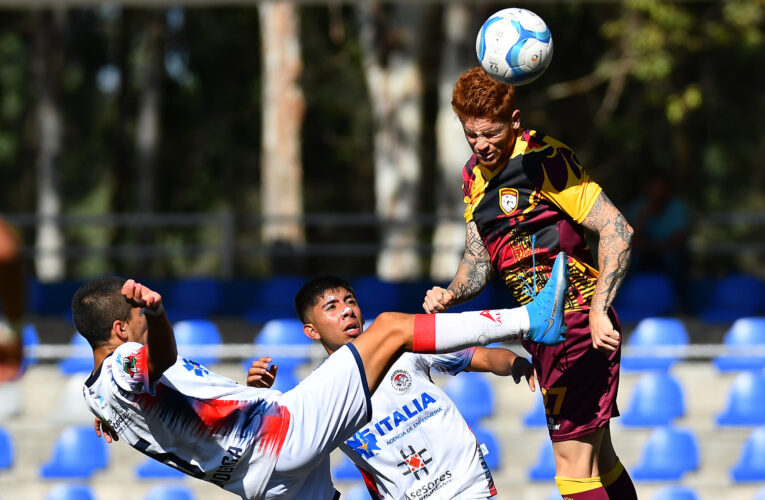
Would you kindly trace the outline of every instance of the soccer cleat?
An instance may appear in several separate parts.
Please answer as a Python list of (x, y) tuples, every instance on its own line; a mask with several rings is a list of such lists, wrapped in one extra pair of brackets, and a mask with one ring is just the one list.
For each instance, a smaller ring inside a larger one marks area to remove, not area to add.
[(568, 287), (567, 256), (564, 252), (559, 252), (553, 266), (549, 280), (543, 288), (526, 307), (530, 322), (529, 332), (524, 336), (525, 339), (548, 345), (559, 344), (565, 340), (564, 334), (566, 327), (563, 320), (565, 304), (565, 298)]

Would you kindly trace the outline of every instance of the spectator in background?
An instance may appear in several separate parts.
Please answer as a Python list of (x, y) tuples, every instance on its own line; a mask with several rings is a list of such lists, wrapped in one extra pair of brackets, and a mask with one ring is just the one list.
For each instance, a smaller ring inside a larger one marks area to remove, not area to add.
[(683, 297), (686, 289), (688, 260), (688, 240), (690, 224), (690, 214), (687, 204), (679, 197), (673, 194), (673, 184), (668, 173), (661, 171), (653, 171), (644, 177), (643, 194), (631, 204), (626, 212), (627, 217), (634, 230), (631, 270), (638, 272), (660, 272), (666, 274), (670, 279), (680, 300), (680, 307), (686, 306)]
[(8, 381), (18, 376), (22, 364), (23, 348), (21, 339), (22, 319), (25, 307), (25, 291), (19, 239), (11, 227), (0, 218), (0, 304), (2, 308), (5, 324), (0, 324), (0, 382)]

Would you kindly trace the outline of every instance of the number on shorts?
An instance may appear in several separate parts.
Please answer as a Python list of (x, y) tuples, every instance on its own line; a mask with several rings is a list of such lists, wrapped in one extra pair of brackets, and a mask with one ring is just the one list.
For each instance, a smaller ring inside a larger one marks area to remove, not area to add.
[[(567, 387), (553, 387), (548, 389), (542, 388), (542, 390), (544, 397), (545, 414), (555, 416), (560, 414), (560, 412), (567, 389)], [(554, 403), (551, 408), (550, 396), (554, 396)]]

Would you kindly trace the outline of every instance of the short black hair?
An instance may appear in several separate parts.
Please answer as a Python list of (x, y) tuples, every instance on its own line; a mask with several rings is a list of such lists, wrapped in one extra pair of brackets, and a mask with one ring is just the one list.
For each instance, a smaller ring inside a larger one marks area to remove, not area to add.
[(128, 321), (131, 316), (131, 306), (120, 293), (126, 279), (116, 276), (106, 276), (91, 281), (81, 286), (74, 295), (72, 301), (72, 310), (74, 322), (78, 332), (83, 336), (94, 349), (108, 342), (111, 336), (111, 329), (115, 320)]
[(355, 292), (349, 282), (342, 278), (335, 276), (321, 276), (312, 279), (303, 284), (295, 296), (294, 305), (297, 315), (301, 322), (306, 323), (308, 311), (315, 306), (326, 291), (338, 289), (342, 288), (347, 290), (355, 297)]

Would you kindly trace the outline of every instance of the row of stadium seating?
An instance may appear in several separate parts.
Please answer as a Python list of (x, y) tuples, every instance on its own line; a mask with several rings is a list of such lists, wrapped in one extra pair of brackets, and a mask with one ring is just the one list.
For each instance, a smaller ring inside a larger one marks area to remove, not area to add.
[[(45, 500), (97, 500), (97, 496), (87, 485), (68, 483), (53, 486), (45, 498)], [(151, 489), (142, 500), (195, 500), (196, 498), (191, 490), (183, 485), (161, 484)]]
[[(678, 481), (687, 473), (698, 470), (700, 463), (699, 445), (696, 436), (691, 430), (672, 426), (661, 426), (653, 430), (643, 447), (639, 463), (628, 468), (634, 481)], [(39, 477), (48, 480), (86, 480), (109, 466), (109, 455), (106, 442), (96, 436), (91, 426), (72, 426), (64, 429), (57, 439), (51, 457), (39, 468)], [(765, 482), (765, 425), (754, 429), (744, 444), (737, 464), (729, 471), (733, 482)], [(551, 442), (545, 441), (540, 449), (536, 463), (526, 472), (530, 481), (549, 481), (555, 477), (555, 467)], [(140, 480), (159, 479), (183, 479), (183, 474), (172, 468), (148, 458), (134, 470), (134, 477)], [(502, 451), (499, 438), (490, 430), (480, 427), (473, 427), (477, 438), (489, 452), (485, 457), (490, 470), (497, 470), (501, 467)], [(14, 459), (13, 442), (9, 433), (0, 427), (0, 470), (12, 467)], [(332, 477), (339, 481), (351, 481), (361, 479), (360, 474), (350, 460), (344, 457), (343, 461), (332, 469)]]
[[(717, 279), (696, 280), (689, 283), (686, 290), (676, 291), (666, 275), (655, 273), (634, 273), (629, 275), (617, 297), (616, 308), (625, 323), (634, 323), (646, 317), (671, 315), (677, 312), (681, 294), (690, 305), (689, 313), (708, 323), (729, 323), (740, 317), (756, 315), (765, 312), (765, 282), (753, 276), (736, 274)], [(265, 280), (221, 280), (213, 278), (195, 278), (162, 282), (147, 279), (146, 284), (162, 292), (171, 320), (202, 319), (220, 315), (244, 317), (252, 323), (261, 324), (271, 319), (294, 316), (293, 305), (294, 295), (307, 278), (301, 276), (280, 276)], [(360, 302), (370, 317), (386, 311), (418, 312), (426, 290), (434, 284), (429, 281), (421, 281), (398, 283), (387, 282), (375, 277), (366, 276), (351, 280)], [(37, 315), (55, 315), (68, 316), (72, 295), (81, 283), (70, 281), (45, 284), (30, 280), (28, 285), (30, 313)], [(457, 309), (477, 309), (506, 307), (514, 302), (502, 283), (495, 281), (490, 284), (479, 297)]]
[[(626, 350), (622, 357), (622, 370), (627, 372), (655, 370), (666, 371), (681, 358), (682, 352), (660, 353), (661, 348), (679, 349), (690, 345), (689, 335), (682, 321), (675, 318), (645, 318), (639, 322), (633, 330), (627, 333)], [(719, 355), (714, 360), (714, 364), (720, 371), (727, 372), (751, 370), (762, 370), (765, 366), (765, 352), (755, 353), (754, 348), (765, 349), (765, 317), (738, 318), (724, 335), (723, 344), (730, 352)], [(274, 349), (261, 355), (273, 355), (277, 348), (286, 346), (310, 348), (315, 343), (303, 334), (302, 324), (296, 319), (269, 320), (254, 337), (253, 344), (265, 349)], [(174, 323), (174, 328), (181, 355), (185, 355), (198, 347), (213, 347), (222, 345), (221, 333), (212, 320), (185, 320)], [(64, 374), (91, 370), (91, 356), (85, 340), (75, 332), (71, 339), (71, 345), (80, 350), (73, 355), (61, 361), (59, 365)], [(286, 357), (280, 364), (284, 367), (293, 367), (308, 361), (306, 354), (298, 349), (296, 355)], [(27, 325), (24, 332), (24, 344), (31, 347), (39, 344), (39, 338), (33, 325)], [(216, 364), (220, 359), (209, 348), (207, 353), (190, 357), (205, 365)], [(243, 361), (243, 367), (249, 367), (251, 359)]]
[[(70, 484), (62, 484), (53, 488), (44, 500), (98, 500), (93, 492), (86, 485)], [(149, 491), (144, 500), (197, 500), (190, 489), (179, 485), (160, 485)], [(668, 486), (661, 489), (650, 500), (699, 500), (698, 496), (692, 488), (677, 486)], [(370, 496), (362, 483), (348, 490), (343, 496), (343, 500), (368, 500)], [(762, 489), (753, 500), (765, 500), (765, 489)], [(549, 500), (560, 500), (560, 494), (555, 490), (550, 495)]]

